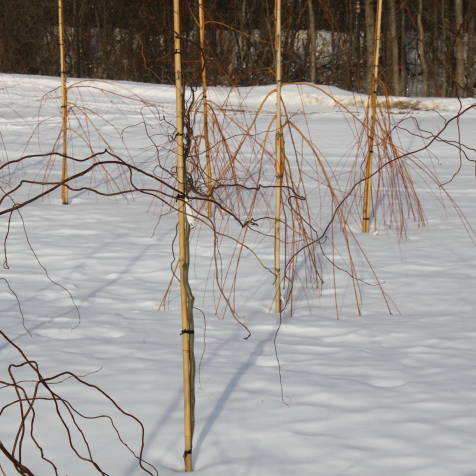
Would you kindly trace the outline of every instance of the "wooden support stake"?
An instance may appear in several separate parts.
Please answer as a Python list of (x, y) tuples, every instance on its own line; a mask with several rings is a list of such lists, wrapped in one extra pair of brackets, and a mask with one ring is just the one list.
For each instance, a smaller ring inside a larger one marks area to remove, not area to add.
[(186, 159), (184, 155), (184, 95), (182, 79), (182, 68), (180, 12), (180, 0), (173, 0), (174, 47), (176, 99), (176, 130), (177, 156), (178, 220), (179, 246), (179, 269), (181, 293), (181, 312), (183, 368), (184, 416), (184, 431), (185, 449), (183, 454), (186, 472), (191, 472), (193, 468), (192, 461), (192, 445), (194, 425), (194, 412), (195, 394), (194, 390), (195, 368), (195, 362), (193, 348), (194, 341), (193, 334), (194, 330), (193, 319), (193, 297), (188, 280), (189, 258), (189, 233), (190, 229), (186, 215)]
[[(61, 89), (62, 130), (62, 155), (63, 153), (61, 179), (63, 183), (67, 178), (68, 173), (67, 154), (68, 114), (67, 83), (66, 65), (65, 56), (65, 37), (63, 0), (58, 0), (58, 13), (59, 35), (60, 65)], [(68, 196), (68, 191), (67, 187), (64, 183), (61, 187), (61, 195), (62, 203), (66, 205), (69, 201)]]
[(281, 284), (281, 218), (282, 196), (282, 189), (284, 170), (284, 144), (281, 111), (282, 66), (281, 59), (281, 0), (275, 0), (275, 33), (276, 79), (277, 86), (276, 91), (276, 159), (275, 167), (276, 171), (275, 190), (275, 222), (274, 245), (275, 294), (275, 312), (280, 313), (282, 309)]
[(206, 172), (207, 192), (208, 203), (207, 208), (208, 217), (211, 218), (212, 214), (212, 178), (212, 174), (209, 137), (208, 118), (207, 80), (207, 69), (205, 51), (206, 46), (205, 33), (205, 0), (199, 0), (199, 32), (201, 57), (202, 79), (203, 120), (203, 131), (205, 143)]
[(364, 197), (363, 207), (362, 232), (368, 233), (371, 211), (372, 181), (371, 177), (372, 173), (372, 163), (374, 151), (375, 131), (376, 127), (377, 105), (377, 95), (379, 71), (380, 42), (381, 36), (382, 0), (377, 0), (377, 7), (376, 22), (374, 30), (374, 41), (373, 68), (369, 92), (370, 106), (370, 121), (368, 133), (368, 145), (365, 172)]

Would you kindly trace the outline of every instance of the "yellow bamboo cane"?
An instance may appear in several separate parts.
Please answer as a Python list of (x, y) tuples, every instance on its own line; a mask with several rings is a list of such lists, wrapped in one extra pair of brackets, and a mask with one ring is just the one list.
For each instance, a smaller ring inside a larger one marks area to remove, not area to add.
[(275, 12), (276, 22), (275, 31), (276, 81), (277, 85), (276, 92), (276, 160), (275, 167), (276, 171), (275, 190), (275, 222), (274, 245), (275, 294), (275, 312), (280, 313), (282, 310), (281, 285), (281, 217), (282, 195), (282, 189), (284, 170), (284, 153), (283, 155), (284, 144), (281, 113), (282, 64), (281, 61), (281, 0), (275, 0)]
[(184, 151), (184, 98), (182, 76), (180, 9), (180, 0), (173, 0), (174, 49), (176, 98), (176, 129), (177, 159), (178, 217), (179, 247), (179, 269), (181, 293), (181, 310), (183, 369), (184, 415), (184, 435), (185, 445), (184, 454), (185, 472), (193, 471), (192, 456), (192, 446), (194, 423), (194, 376), (195, 364), (193, 352), (193, 299), (188, 282), (189, 252), (189, 228), (186, 215), (186, 175)]
[[(61, 179), (63, 183), (67, 178), (68, 170), (67, 157), (67, 135), (68, 131), (67, 84), (65, 53), (64, 17), (63, 0), (58, 0), (58, 13), (59, 35), (60, 65), (61, 89), (62, 130), (62, 154), (63, 152)], [(61, 196), (63, 204), (68, 204), (68, 189), (64, 183), (61, 187)]]
[(209, 138), (208, 119), (207, 79), (207, 70), (205, 52), (205, 0), (199, 0), (199, 21), (201, 60), (202, 76), (203, 119), (203, 130), (205, 145), (206, 172), (208, 207), (207, 209), (209, 219), (212, 215), (212, 204), (211, 200), (212, 196), (212, 175)]
[(364, 197), (363, 207), (362, 230), (366, 234), (369, 230), (369, 225), (371, 209), (372, 181), (371, 177), (372, 173), (372, 165), (374, 149), (377, 109), (377, 95), (379, 71), (379, 61), (381, 34), (382, 0), (377, 0), (377, 7), (376, 22), (374, 30), (374, 49), (372, 70), (371, 81), (369, 89), (370, 109), (370, 122), (368, 132), (368, 145), (365, 172)]

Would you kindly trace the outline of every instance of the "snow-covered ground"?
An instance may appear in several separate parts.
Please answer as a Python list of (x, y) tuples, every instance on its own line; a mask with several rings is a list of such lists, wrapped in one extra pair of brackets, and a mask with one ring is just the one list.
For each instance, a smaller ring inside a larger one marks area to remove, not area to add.
[[(365, 236), (358, 231), (358, 222), (351, 224), (391, 302), (391, 315), (361, 254), (355, 257), (362, 283), (362, 316), (356, 312), (351, 281), (338, 276), (335, 285), (330, 266), (324, 266), (324, 287), (321, 296), (305, 285), (304, 271), (297, 276), (292, 316), (287, 310), (280, 319), (272, 312), (273, 278), (250, 254), (243, 253), (235, 298), (237, 311), (252, 333), (250, 337), (225, 309), (213, 284), (212, 243), (207, 226), (197, 223), (191, 233), (191, 284), (196, 296), (196, 356), (200, 360), (194, 442), (194, 469), (199, 476), (378, 475), (463, 476), (475, 475), (474, 448), (476, 440), (476, 251), (469, 225), (476, 226), (476, 167), (449, 144), (437, 141), (418, 157), (445, 185), (454, 203), (439, 188), (420, 177), (414, 179), (429, 224), (422, 229), (408, 222), (406, 239), (384, 226)], [(177, 215), (149, 196), (102, 197), (83, 190), (71, 193), (71, 205), (61, 206), (58, 191), (21, 209), (21, 214), (0, 216), (5, 261), (0, 282), (1, 329), (49, 376), (68, 370), (101, 387), (126, 411), (136, 416), (145, 426), (145, 459), (156, 466), (161, 476), (181, 472), (183, 447), (181, 349), (178, 288), (175, 281), (165, 303), (161, 303), (172, 276)], [(174, 89), (169, 86), (86, 81), (69, 93), (75, 112), (70, 155), (81, 157), (107, 149), (148, 171), (158, 154), (173, 156)], [(60, 127), (57, 79), (0, 74), (0, 154), (2, 163), (26, 155), (61, 150), (56, 141)], [(350, 107), (357, 118), (363, 118), (362, 101), (344, 90), (285, 87), (284, 99), (294, 122), (307, 131), (331, 168), (340, 171), (351, 164), (356, 125), (343, 110)], [(410, 151), (421, 147), (421, 129), (432, 134), (472, 100), (412, 99), (413, 103), (392, 112), (393, 121), (405, 119), (398, 136), (403, 147)], [(67, 435), (51, 411), (51, 402), (38, 402), (34, 434), (41, 440), (47, 456), (58, 464), (58, 474), (76, 476), (95, 474), (92, 467), (67, 451)], [(91, 444), (91, 452), (110, 476), (145, 475), (131, 454), (122, 447), (107, 420), (82, 421)], [(137, 452), (140, 444), (140, 426), (122, 415), (100, 394), (69, 377), (54, 388), (88, 415), (111, 414), (128, 445)], [(58, 179), (59, 163), (40, 157), (1, 169), (1, 185), (4, 192), (21, 180)], [(237, 90), (211, 89), (209, 98), (250, 120), (272, 86)], [(469, 159), (476, 160), (476, 112), (471, 109), (449, 125), (443, 137), (466, 144)], [(113, 169), (94, 172), (88, 183), (107, 191), (123, 187), (128, 174)], [(26, 436), (22, 461), (36, 475), (55, 474)], [(5, 409), (0, 416), (0, 441), (9, 449), (19, 421), (18, 407)], [(8, 364), (21, 362), (17, 352), (1, 339), (0, 380), (8, 380)], [(259, 235), (250, 238), (255, 252), (272, 268), (272, 238)], [(44, 189), (27, 183), (16, 193), (0, 202), (2, 211)], [(254, 129), (258, 136), (272, 118), (274, 102), (272, 95)], [(0, 387), (0, 404), (16, 399), (11, 389)], [(0, 465), (6, 475), (17, 473), (1, 453)], [(224, 239), (220, 251), (224, 257), (233, 253), (233, 243)], [(31, 379), (31, 372), (18, 368), (17, 377)], [(312, 183), (311, 166), (303, 174)], [(329, 99), (328, 93), (337, 97), (338, 105)], [(467, 221), (460, 219), (455, 203)]]

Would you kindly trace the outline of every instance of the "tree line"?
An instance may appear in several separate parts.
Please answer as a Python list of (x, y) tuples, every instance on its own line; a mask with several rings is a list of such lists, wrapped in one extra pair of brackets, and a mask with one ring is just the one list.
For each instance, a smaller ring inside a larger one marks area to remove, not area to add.
[[(384, 0), (381, 63), (381, 91), (396, 95), (473, 96), (476, 78), (476, 0)], [(163, 83), (174, 83), (172, 0), (65, 0), (68, 75), (78, 77), (89, 77)], [(305, 81), (328, 84), (359, 92), (367, 91), (372, 56), (375, 14), (375, 0), (282, 0), (283, 16), (282, 36), (283, 52), (283, 79), (288, 82)], [(274, 79), (274, 0), (206, 0), (207, 41), (206, 52), (209, 85), (244, 85), (273, 83)], [(57, 0), (0, 0), (0, 72), (54, 75), (59, 74), (57, 11)], [(188, 84), (199, 84), (201, 66), (199, 45), (197, 0), (187, 0), (182, 3), (184, 58), (184, 76)]]

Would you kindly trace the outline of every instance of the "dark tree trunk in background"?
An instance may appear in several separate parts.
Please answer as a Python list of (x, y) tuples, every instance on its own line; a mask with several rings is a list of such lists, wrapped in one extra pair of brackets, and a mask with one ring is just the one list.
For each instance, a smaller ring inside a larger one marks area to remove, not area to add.
[(427, 61), (425, 43), (425, 32), (423, 24), (423, 0), (418, 0), (417, 26), (418, 34), (418, 54), (421, 70), (422, 86), (421, 93), (423, 96), (427, 96), (429, 91), (429, 78)]
[(313, 4), (313, 0), (307, 0), (308, 11), (309, 19), (309, 35), (308, 33), (309, 51), (310, 58), (309, 67), (310, 68), (309, 77), (310, 81), (314, 83), (316, 82), (316, 62), (317, 48), (316, 39), (315, 16)]
[(454, 0), (455, 28), (455, 57), (456, 61), (455, 78), (455, 92), (458, 97), (464, 96), (466, 91), (465, 68), (465, 35), (463, 19), (463, 0)]
[(399, 44), (399, 36), (397, 30), (397, 22), (395, 0), (388, 0), (388, 12), (389, 34), (387, 38), (389, 48), (391, 79), (391, 84), (390, 93), (396, 95), (402, 95), (400, 83), (400, 64), (399, 53), (400, 49)]
[(365, 0), (365, 27), (366, 49), (366, 85), (367, 91), (370, 86), (372, 73), (373, 55), (374, 28), (375, 22), (375, 6), (373, 0)]
[(400, 29), (401, 35), (401, 39), (399, 52), (400, 58), (400, 70), (402, 73), (400, 76), (400, 82), (401, 94), (405, 96), (407, 94), (408, 84), (408, 76), (407, 59), (407, 55), (405, 45), (406, 23), (406, 19), (404, 15), (401, 15)]
[(476, 74), (476, 4), (476, 0), (470, 0), (467, 17), (469, 18), (468, 25), (468, 31), (467, 36), (468, 40), (467, 53), (467, 86), (466, 93), (468, 97), (473, 96), (475, 92)]
[(360, 21), (362, 9), (361, 0), (356, 0), (355, 3), (350, 2), (350, 15), (352, 24), (351, 50), (353, 69), (353, 80), (352, 89), (361, 90), (362, 78), (362, 54), (361, 21)]
[(441, 5), (440, 10), (442, 41), (444, 50), (442, 56), (443, 66), (444, 89), (442, 92), (442, 96), (450, 95), (453, 94), (452, 81), (453, 83), (453, 65), (452, 42), (449, 35), (449, 25), (447, 0), (441, 0)]

